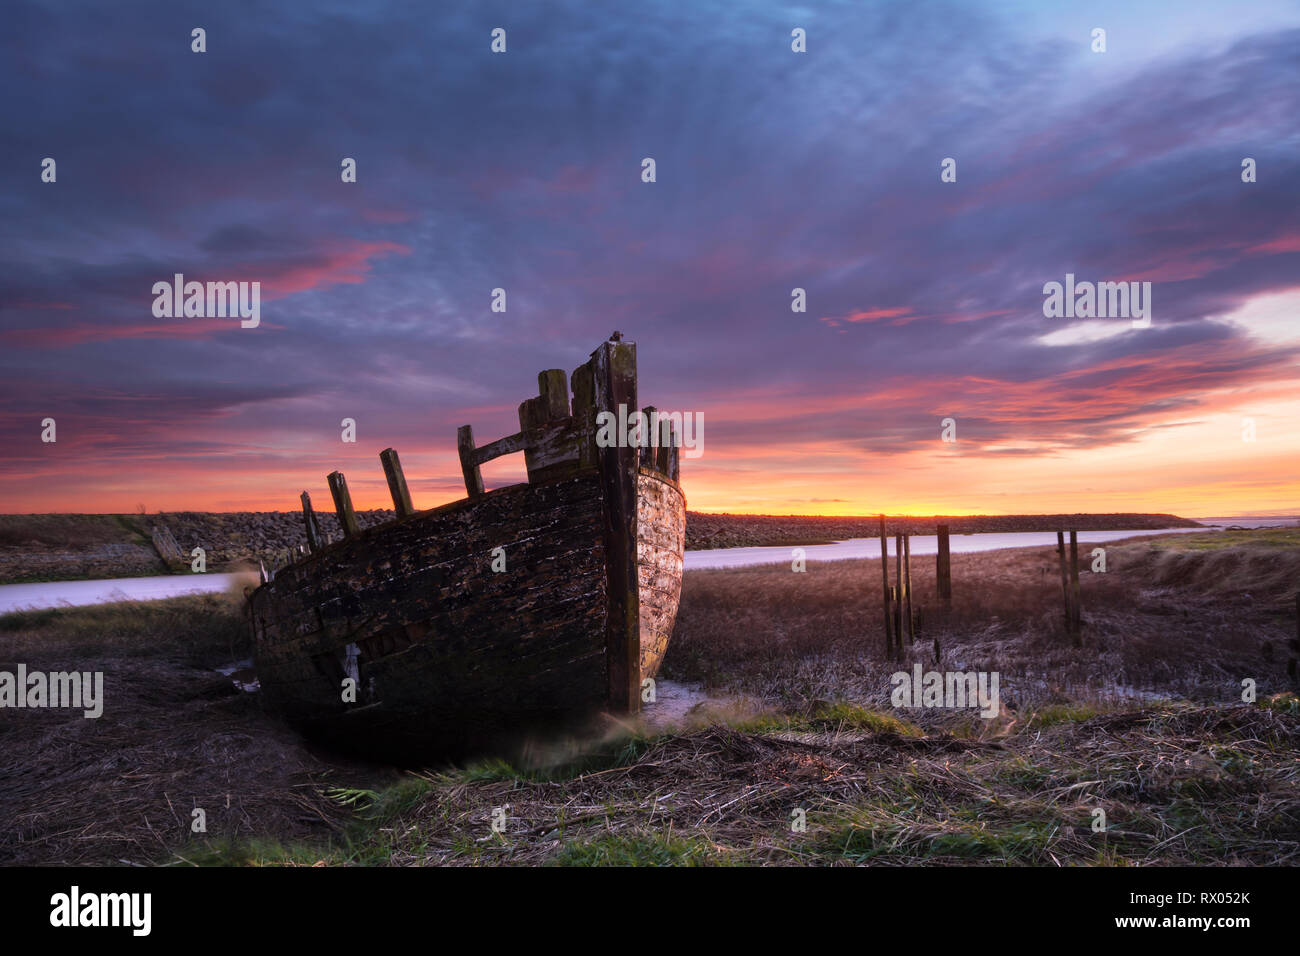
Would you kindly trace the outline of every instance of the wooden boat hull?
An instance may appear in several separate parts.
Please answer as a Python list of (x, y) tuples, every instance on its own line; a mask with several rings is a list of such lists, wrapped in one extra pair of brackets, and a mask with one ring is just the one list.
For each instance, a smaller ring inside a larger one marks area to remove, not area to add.
[[(265, 701), (289, 722), (335, 747), (393, 760), (457, 755), (512, 746), (524, 735), (579, 723), (606, 709), (628, 711), (628, 688), (656, 675), (676, 620), (683, 566), (686, 502), (678, 482), (641, 461), (635, 448), (617, 464), (635, 492), (634, 508), (621, 509), (611, 496), (610, 467), (582, 462), (559, 478), (502, 488), (353, 534), (279, 570), (250, 597), (256, 666)], [(630, 561), (636, 562), (627, 593), (618, 592)], [(621, 529), (631, 529), (634, 544), (621, 538)]]

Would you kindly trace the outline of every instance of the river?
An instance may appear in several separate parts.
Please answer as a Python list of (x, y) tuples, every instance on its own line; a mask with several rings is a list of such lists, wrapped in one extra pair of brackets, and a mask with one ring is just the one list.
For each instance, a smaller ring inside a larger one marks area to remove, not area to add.
[[(223, 592), (257, 582), (255, 574), (212, 573), (204, 574), (49, 582), (0, 586), (0, 614), (17, 610), (86, 605), (116, 601), (146, 601), (199, 593)], [(792, 548), (788, 546), (688, 551), (685, 556), (685, 570), (724, 568), (791, 561)], [(951, 553), (969, 553), (1010, 548), (1055, 545), (1054, 532), (957, 534), (950, 537)], [(856, 538), (830, 544), (803, 546), (808, 561), (820, 561), (880, 557), (879, 538)], [(1097, 544), (1129, 537), (1205, 531), (1206, 527), (1158, 530), (1079, 531), (1080, 544)], [(1295, 518), (1228, 518), (1197, 519), (1209, 526), (1273, 527), (1297, 523)], [(937, 536), (913, 535), (909, 541), (912, 555), (937, 554)]]
[[(772, 563), (789, 563), (795, 546), (765, 546), (693, 551), (688, 551), (685, 556), (685, 570), (695, 570), (736, 567)], [(971, 553), (1012, 548), (1056, 545), (1056, 532), (1020, 532), (1013, 533), (950, 534), (950, 553)], [(827, 561), (881, 557), (879, 537), (849, 539), (830, 544), (801, 546), (807, 561)], [(1087, 531), (1078, 532), (1079, 544), (1097, 544), (1129, 537), (1190, 532), (1208, 530), (1203, 528), (1155, 530)], [(909, 541), (909, 551), (912, 556), (937, 554), (937, 535), (911, 535)], [(889, 555), (895, 555), (894, 539), (891, 535), (887, 541)]]
[(120, 601), (146, 601), (193, 594), (221, 592), (256, 581), (256, 575), (247, 573), (207, 573), (203, 574), (48, 582), (0, 586), (0, 614), (18, 610), (87, 605)]

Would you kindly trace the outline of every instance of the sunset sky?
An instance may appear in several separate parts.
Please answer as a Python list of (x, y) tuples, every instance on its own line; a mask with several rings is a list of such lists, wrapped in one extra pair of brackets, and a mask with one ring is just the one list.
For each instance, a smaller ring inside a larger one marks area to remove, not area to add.
[[(343, 470), (358, 508), (390, 506), (377, 453), (397, 447), (418, 508), (463, 497), (455, 428), (471, 423), (481, 444), (518, 430), (516, 410), (544, 368), (573, 369), (616, 328), (638, 344), (641, 403), (704, 414), (704, 457), (683, 462), (682, 481), (694, 511), (930, 514), (1153, 511), (1195, 516), (1300, 512), (1300, 6), (1291, 0), (1108, 2), (580, 3), (506, 3), (6, 3), (0, 50), (0, 511), (293, 510), (304, 488), (324, 507), (328, 471)], [(1043, 283), (1086, 280), (1152, 282), (1152, 324), (1043, 317)], [(152, 286), (177, 272), (189, 279), (262, 282), (261, 321), (154, 317)], [(523, 479), (517, 454), (483, 469), (489, 487)], [(358, 182), (340, 182), (342, 158), (357, 159)], [(206, 29), (207, 53), (191, 53), (192, 28)], [(957, 182), (940, 182), (943, 158), (957, 159)], [(341, 442), (342, 418), (357, 420), (357, 443)], [(494, 27), (507, 30), (507, 53), (490, 52)], [(791, 52), (793, 28), (807, 30), (807, 53)], [(807, 312), (791, 312), (793, 288), (807, 289)], [(1256, 160), (1258, 182), (1242, 183), (1242, 158)], [(507, 312), (489, 311), (495, 287), (507, 290)], [(44, 157), (57, 160), (57, 182), (40, 181)], [(657, 182), (641, 182), (642, 158), (655, 158)], [(40, 440), (45, 417), (57, 420), (57, 443)], [(1106, 53), (1092, 52), (1092, 28), (1106, 29)], [(941, 442), (941, 419), (951, 417), (957, 441)]]

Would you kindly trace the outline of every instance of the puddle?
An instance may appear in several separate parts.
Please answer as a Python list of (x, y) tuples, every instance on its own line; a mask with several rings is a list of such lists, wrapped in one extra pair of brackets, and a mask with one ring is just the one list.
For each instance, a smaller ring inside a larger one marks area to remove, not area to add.
[(648, 729), (658, 731), (680, 726), (687, 722), (695, 709), (706, 704), (721, 705), (727, 702), (728, 698), (711, 696), (704, 689), (702, 684), (692, 684), (660, 679), (655, 680), (656, 700), (652, 703), (648, 702), (642, 703), (641, 718)]
[(216, 668), (216, 672), (226, 677), (230, 677), (237, 690), (249, 693), (260, 691), (260, 682), (253, 667), (252, 659), (236, 661), (231, 664)]

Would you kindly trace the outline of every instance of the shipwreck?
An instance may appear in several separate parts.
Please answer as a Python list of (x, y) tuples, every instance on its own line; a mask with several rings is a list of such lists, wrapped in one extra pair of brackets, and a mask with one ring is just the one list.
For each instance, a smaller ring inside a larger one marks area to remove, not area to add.
[[(671, 422), (636, 443), (598, 441), (597, 416), (637, 407), (636, 346), (616, 333), (569, 376), (554, 368), (538, 374), (539, 394), (518, 406), (520, 431), (480, 447), (470, 426), (460, 427), (457, 446), (468, 497), (430, 510), (415, 511), (395, 450), (380, 454), (397, 515), (392, 521), (360, 530), (343, 474), (327, 478), (343, 537), (324, 541), (307, 492), (301, 494), (307, 543), (300, 557), (270, 573), (248, 598), (257, 672), (266, 704), (307, 735), (335, 747), (386, 759), (419, 759), (511, 747), (533, 732), (585, 723), (602, 712), (625, 716), (639, 711), (643, 681), (656, 675), (675, 623), (682, 580), (686, 502), (679, 480), (679, 438)], [(513, 452), (523, 452), (527, 482), (485, 491), (480, 465)]]

